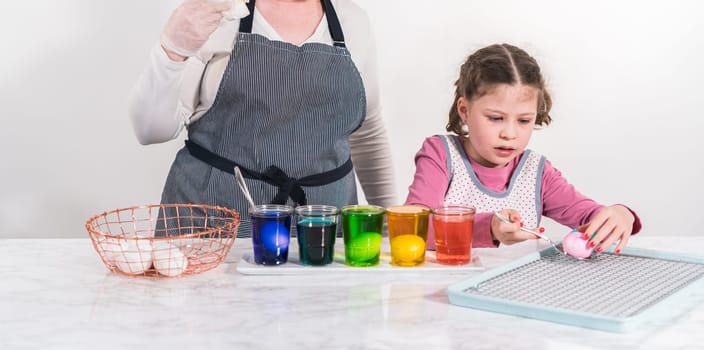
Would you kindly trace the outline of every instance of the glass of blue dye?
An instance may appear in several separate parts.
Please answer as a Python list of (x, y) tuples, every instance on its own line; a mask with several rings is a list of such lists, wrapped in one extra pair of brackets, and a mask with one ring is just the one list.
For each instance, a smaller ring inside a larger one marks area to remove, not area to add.
[(288, 262), (288, 251), (290, 239), (291, 218), (293, 213), (293, 208), (285, 205), (278, 205), (269, 204), (265, 205), (258, 205), (250, 208), (250, 212), (254, 258), (256, 264), (265, 265), (280, 265)]
[(333, 262), (334, 254), (334, 248), (338, 219), (338, 208), (326, 205), (305, 205), (296, 208), (296, 223), (300, 262), (304, 265), (310, 265), (317, 266), (329, 264)]

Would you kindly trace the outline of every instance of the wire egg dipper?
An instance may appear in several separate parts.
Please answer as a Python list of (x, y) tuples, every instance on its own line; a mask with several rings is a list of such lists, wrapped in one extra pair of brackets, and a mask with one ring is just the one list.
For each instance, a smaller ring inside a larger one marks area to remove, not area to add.
[[(536, 236), (549, 242), (555, 250), (564, 255), (569, 255), (561, 249), (548, 237), (547, 236), (532, 230), (522, 227), (520, 229), (525, 232), (531, 233), (532, 234)], [(499, 212), (495, 210), (494, 214), (498, 219), (506, 223), (511, 223), (511, 221), (505, 216)]]

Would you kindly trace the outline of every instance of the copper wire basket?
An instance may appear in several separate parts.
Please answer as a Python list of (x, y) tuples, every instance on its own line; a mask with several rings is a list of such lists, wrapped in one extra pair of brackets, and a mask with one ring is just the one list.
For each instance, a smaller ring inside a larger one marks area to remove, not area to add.
[(94, 216), (86, 221), (86, 228), (96, 251), (108, 269), (116, 273), (131, 276), (172, 277), (196, 274), (215, 268), (226, 258), (235, 240), (238, 227), (240, 223), (239, 213), (233, 210), (216, 206), (189, 204), (163, 204), (130, 207), (106, 212)]

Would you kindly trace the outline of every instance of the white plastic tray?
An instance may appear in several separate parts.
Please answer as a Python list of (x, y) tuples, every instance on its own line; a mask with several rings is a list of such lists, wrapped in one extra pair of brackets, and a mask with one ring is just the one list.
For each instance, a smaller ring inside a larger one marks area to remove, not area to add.
[(475, 254), (469, 264), (461, 265), (443, 265), (437, 263), (435, 251), (427, 251), (425, 263), (421, 266), (409, 267), (398, 267), (390, 264), (390, 251), (386, 240), (382, 246), (382, 251), (379, 265), (371, 267), (352, 267), (344, 264), (344, 246), (336, 244), (334, 260), (332, 264), (321, 266), (307, 266), (300, 263), (297, 243), (292, 240), (289, 250), (288, 261), (282, 265), (272, 266), (259, 265), (254, 262), (252, 251), (244, 253), (237, 266), (237, 271), (245, 275), (287, 275), (322, 274), (333, 273), (337, 274), (344, 273), (418, 273), (438, 271), (455, 272), (460, 273), (470, 271), (484, 270), (479, 257)]

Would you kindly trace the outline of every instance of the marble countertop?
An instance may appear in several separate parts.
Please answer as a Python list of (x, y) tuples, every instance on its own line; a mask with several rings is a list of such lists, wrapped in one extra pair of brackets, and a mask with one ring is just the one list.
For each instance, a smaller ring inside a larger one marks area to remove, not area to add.
[[(629, 333), (612, 333), (450, 305), (446, 292), (447, 286), (482, 272), (475, 270), (386, 272), (292, 276), (255, 276), (239, 274), (237, 265), (243, 254), (252, 248), (248, 239), (238, 239), (224, 264), (202, 274), (178, 278), (131, 278), (112, 273), (102, 264), (88, 239), (0, 239), (0, 349), (353, 349), (696, 349), (704, 344), (704, 294), (698, 291), (689, 297), (687, 311), (669, 320), (655, 321)], [(704, 251), (704, 237), (655, 237), (632, 237), (631, 246), (697, 255)], [(473, 250), (487, 269), (499, 266), (543, 247), (533, 241), (508, 247)]]

